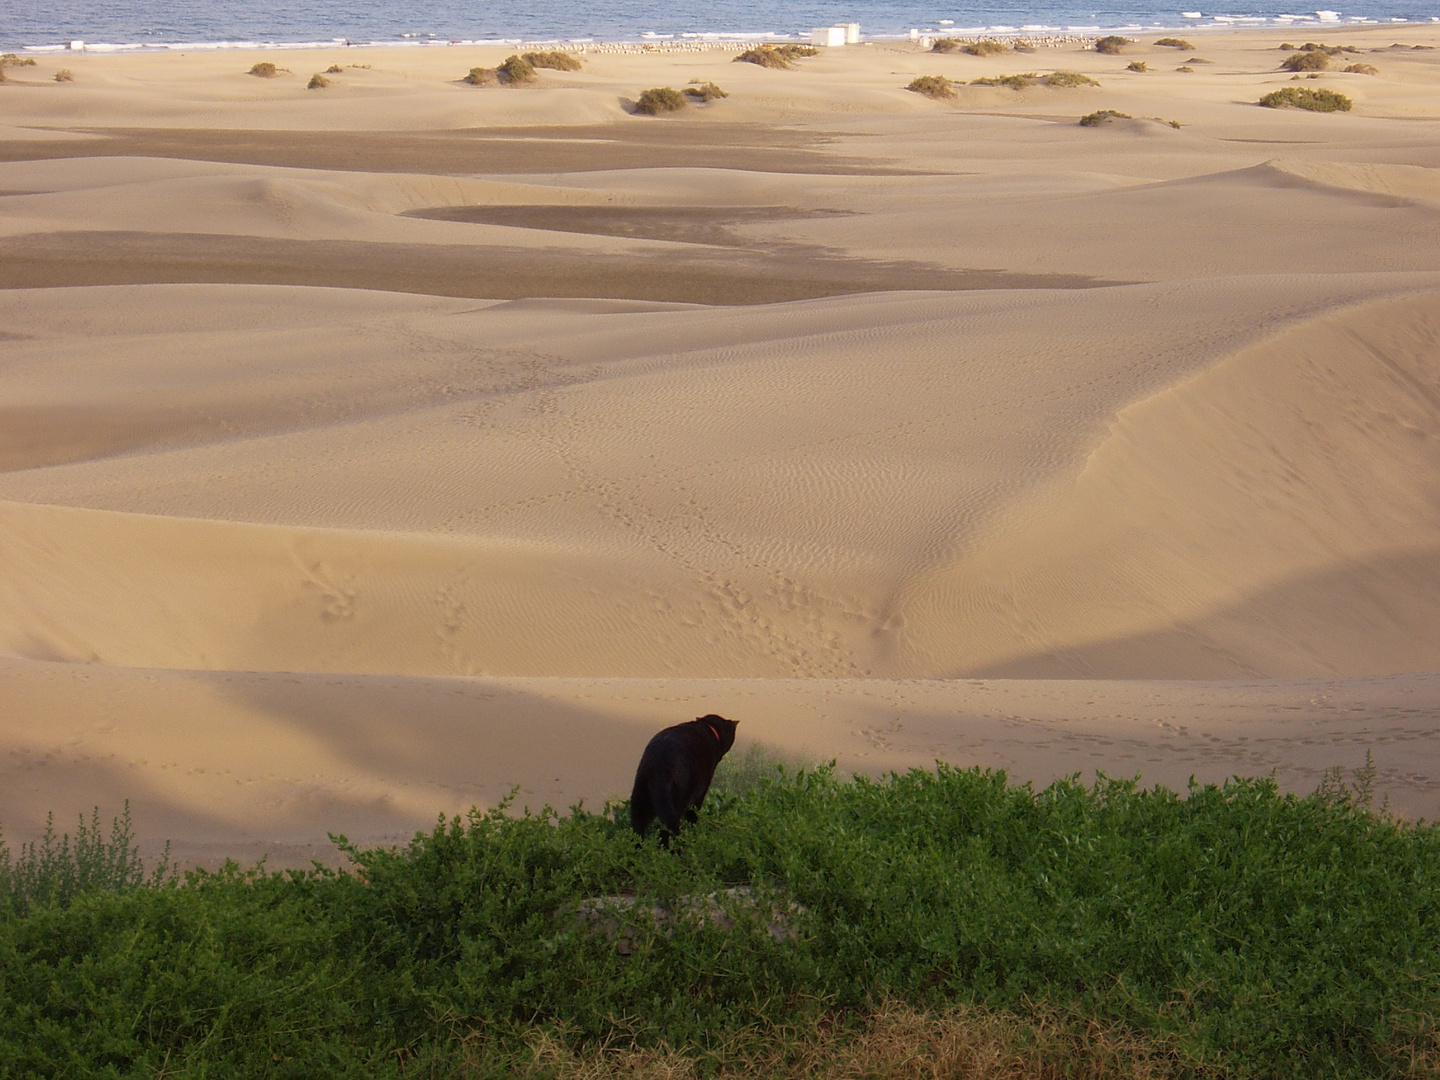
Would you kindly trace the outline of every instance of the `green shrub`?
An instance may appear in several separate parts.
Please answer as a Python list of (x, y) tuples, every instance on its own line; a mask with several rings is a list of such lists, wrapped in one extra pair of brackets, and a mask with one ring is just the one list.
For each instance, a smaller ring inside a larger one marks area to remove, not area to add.
[(580, 71), (583, 65), (581, 60), (572, 54), (561, 51), (546, 51), (544, 52), (529, 52), (522, 54), (522, 58), (536, 68), (542, 68), (565, 71)]
[(697, 83), (686, 87), (683, 93), (702, 102), (707, 102), (717, 99), (729, 97), (728, 93), (712, 81), (701, 83)]
[(819, 55), (819, 49), (809, 45), (792, 43), (775, 46), (787, 59), (808, 58)]
[(273, 78), (277, 77), (281, 70), (272, 62), (265, 61), (254, 64), (247, 74), (254, 76), (264, 78)]
[(1347, 66), (1342, 70), (1346, 73), (1352, 73), (1373, 76), (1379, 75), (1379, 69), (1373, 65), (1366, 63), (1355, 63)]
[(951, 99), (956, 97), (952, 82), (944, 76), (933, 75), (919, 76), (907, 85), (907, 90), (938, 100)]
[(312, 76), (307, 84), (307, 89), (322, 89), (330, 86), (330, 80), (323, 74), (317, 73)]
[(1008, 45), (993, 39), (983, 39), (976, 42), (965, 45), (963, 51), (971, 55), (979, 57), (986, 57), (1003, 53), (1008, 51)]
[(1190, 50), (1194, 48), (1193, 44), (1187, 40), (1175, 37), (1164, 37), (1153, 42), (1156, 46), (1167, 47), (1185, 50)]
[(497, 74), (495, 69), (474, 66), (462, 80), (472, 85), (479, 86), (491, 85), (497, 81)]
[(1112, 122), (1116, 119), (1132, 119), (1131, 115), (1111, 109), (1097, 111), (1082, 117), (1079, 121), (1080, 126), (1093, 127)]
[(1039, 77), (1035, 72), (1012, 75), (988, 77), (984, 77), (971, 80), (971, 85), (994, 86), (1002, 86), (1017, 90), (1023, 89), (1033, 85), (1037, 82)]
[(1118, 54), (1122, 52), (1124, 46), (1131, 43), (1132, 39), (1116, 35), (1108, 35), (1097, 40), (1094, 45), (1095, 51), (1104, 54)]
[(1148, 64), (1143, 61), (1132, 61), (1127, 66), (1127, 70), (1132, 72), (1141, 73), (1148, 72)]
[(1072, 71), (1055, 71), (1045, 78), (1047, 86), (1054, 88), (1072, 88), (1086, 86), (1101, 86), (1098, 81), (1081, 73)]
[(59, 82), (73, 82), (75, 78), (73, 72), (69, 69), (58, 69), (54, 75), (54, 81)]
[(669, 87), (647, 89), (642, 92), (635, 103), (635, 112), (658, 117), (662, 113), (677, 111), (684, 108), (687, 104), (685, 95)]
[(1327, 89), (1314, 90), (1306, 88), (1286, 87), (1263, 96), (1259, 101), (1260, 105), (1271, 108), (1293, 107), (1310, 111), (1325, 112), (1350, 111), (1354, 103), (1346, 96)]
[(785, 53), (771, 45), (763, 45), (746, 50), (736, 57), (734, 62), (743, 62), (755, 64), (762, 67), (774, 69), (788, 69), (794, 66)]
[(1326, 52), (1312, 51), (1308, 52), (1297, 52), (1285, 58), (1280, 65), (1282, 69), (1294, 72), (1322, 71), (1330, 67), (1330, 57)]
[(495, 69), (498, 79), (508, 85), (520, 85), (534, 81), (536, 77), (534, 65), (520, 55), (511, 55)]

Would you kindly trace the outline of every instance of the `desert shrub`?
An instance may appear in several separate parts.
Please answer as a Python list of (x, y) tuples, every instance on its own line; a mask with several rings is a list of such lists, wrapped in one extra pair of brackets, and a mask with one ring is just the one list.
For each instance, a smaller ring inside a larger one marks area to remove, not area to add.
[(963, 51), (971, 55), (979, 57), (986, 57), (1003, 53), (1008, 51), (1008, 46), (1000, 41), (992, 39), (984, 39), (979, 41), (965, 45)]
[(1196, 56), (1189, 57), (1186, 62), (1188, 64), (1212, 64), (1213, 62), (1207, 59)]
[(491, 85), (497, 81), (497, 75), (495, 69), (474, 66), (462, 80), (472, 85), (479, 86)]
[(1350, 111), (1354, 103), (1345, 95), (1326, 89), (1311, 90), (1307, 88), (1285, 87), (1263, 96), (1259, 101), (1260, 105), (1271, 108), (1293, 107), (1310, 111), (1325, 112)]
[(254, 64), (247, 74), (254, 76), (264, 78), (276, 78), (281, 70), (272, 62), (265, 61)]
[(333, 64), (325, 70), (325, 74), (338, 74), (344, 72), (342, 66), (338, 64)]
[(1127, 70), (1132, 72), (1141, 73), (1148, 72), (1148, 64), (1143, 61), (1132, 61), (1127, 66)]
[(7, 67), (32, 67), (37, 65), (37, 60), (32, 57), (20, 57), (17, 53), (8, 53), (0, 54), (0, 68)]
[(529, 52), (522, 54), (523, 58), (534, 67), (565, 71), (580, 71), (583, 65), (581, 60), (572, 54), (561, 51), (546, 51), (544, 52)]
[(1116, 119), (1132, 119), (1131, 115), (1111, 109), (1097, 111), (1082, 117), (1079, 121), (1080, 126), (1094, 127), (1111, 122)]
[(54, 75), (54, 81), (59, 82), (73, 82), (75, 78), (73, 72), (69, 69), (59, 69)]
[(932, 52), (943, 53), (949, 53), (957, 51), (961, 48), (963, 43), (959, 39), (953, 38), (940, 38), (934, 40), (932, 47)]
[(1190, 50), (1194, 48), (1193, 44), (1187, 40), (1174, 37), (1164, 37), (1153, 42), (1157, 46), (1168, 47), (1185, 50)]
[(1100, 53), (1113, 55), (1121, 53), (1124, 46), (1132, 42), (1132, 39), (1116, 35), (1108, 35), (1097, 40), (1094, 45), (1094, 50)]
[(755, 64), (762, 67), (774, 69), (788, 69), (794, 66), (790, 59), (779, 49), (770, 45), (762, 45), (757, 47), (746, 50), (736, 57), (734, 62), (743, 62)]
[(907, 90), (935, 99), (950, 99), (956, 96), (952, 82), (945, 76), (927, 75), (918, 77), (910, 82), (907, 86)]
[(669, 87), (647, 89), (642, 92), (635, 103), (635, 111), (646, 115), (657, 116), (663, 113), (676, 111), (685, 107), (687, 103), (685, 95)]
[(1375, 76), (1379, 74), (1378, 68), (1373, 65), (1366, 63), (1355, 63), (1347, 66), (1343, 69), (1345, 73), (1351, 73)]
[(819, 49), (814, 46), (792, 43), (776, 46), (777, 49), (789, 59), (816, 57), (819, 53)]
[(1098, 81), (1086, 75), (1072, 71), (1056, 71), (1045, 77), (1046, 85), (1053, 88), (1072, 88), (1086, 86), (1101, 86)]
[(498, 78), (507, 85), (518, 85), (534, 81), (536, 77), (534, 66), (522, 56), (512, 54), (495, 69)]
[(1033, 85), (1037, 82), (1039, 77), (1035, 72), (1012, 75), (978, 78), (971, 81), (971, 85), (994, 86), (1002, 86), (1017, 90), (1023, 89)]
[(702, 102), (708, 102), (716, 99), (728, 97), (728, 93), (712, 81), (687, 86), (684, 91), (686, 95)]
[(1189, 73), (1193, 73), (1195, 69), (1188, 65), (1182, 65), (1176, 68), (1176, 72)]
[(1309, 52), (1296, 52), (1284, 59), (1280, 65), (1282, 69), (1294, 72), (1323, 71), (1330, 66), (1330, 57), (1326, 52), (1313, 51)]
[(330, 86), (330, 80), (323, 74), (317, 73), (312, 76), (307, 84), (307, 89), (322, 89)]

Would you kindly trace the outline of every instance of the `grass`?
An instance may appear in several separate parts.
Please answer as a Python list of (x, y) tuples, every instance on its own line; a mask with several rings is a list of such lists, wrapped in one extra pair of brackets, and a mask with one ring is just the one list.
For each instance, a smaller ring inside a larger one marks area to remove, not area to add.
[(1127, 66), (1127, 70), (1132, 72), (1141, 73), (1149, 72), (1148, 64), (1144, 61), (1132, 61)]
[(17, 54), (12, 52), (8, 53), (0, 54), (0, 68), (9, 67), (30, 67), (37, 66), (37, 60), (32, 57), (21, 57)]
[(765, 44), (743, 52), (735, 58), (735, 62), (745, 62), (768, 68), (779, 69), (793, 69), (795, 59), (817, 56), (819, 51), (816, 47), (797, 44), (789, 44), (775, 45)]
[(728, 93), (711, 80), (703, 83), (698, 82), (685, 88), (684, 94), (705, 104), (713, 100), (729, 97)]
[(1040, 77), (1034, 72), (1020, 74), (977, 78), (971, 81), (971, 85), (994, 86), (1001, 86), (1019, 90), (1035, 85)]
[(1047, 86), (1054, 88), (1073, 88), (1085, 86), (1101, 86), (1098, 81), (1086, 75), (1072, 71), (1055, 71), (1045, 78)]
[(1194, 45), (1186, 39), (1174, 37), (1164, 37), (1153, 42), (1157, 46), (1174, 48), (1188, 51), (1194, 49)]
[(330, 86), (330, 81), (324, 74), (316, 73), (310, 79), (307, 84), (307, 89), (323, 89)]
[(931, 51), (941, 53), (948, 53), (957, 51), (961, 49), (963, 44), (958, 38), (939, 38), (934, 40)]
[(1342, 70), (1346, 73), (1362, 74), (1364, 75), (1375, 76), (1379, 75), (1379, 69), (1373, 65), (1366, 63), (1355, 63), (1347, 66)]
[(534, 65), (522, 56), (512, 54), (495, 69), (498, 79), (508, 85), (520, 85), (535, 81), (536, 76)]
[(1118, 54), (1122, 52), (1125, 45), (1132, 43), (1132, 39), (1117, 35), (1108, 35), (1097, 40), (1094, 45), (1095, 51), (1104, 54)]
[(580, 71), (583, 65), (581, 60), (572, 54), (561, 51), (544, 51), (523, 53), (521, 57), (535, 68), (543, 68), (564, 71)]
[[(1374, 768), (1330, 773), (1313, 796), (1283, 795), (1269, 779), (1239, 779), (1177, 793), (1114, 779), (1012, 787), (1002, 773), (941, 767), (873, 780), (795, 768), (756, 752), (726, 766), (699, 821), (668, 849), (633, 836), (625, 805), (511, 816), (502, 808), (444, 820), (403, 847), (359, 850), (338, 837), (353, 870), (145, 872), (123, 819), (104, 837), (96, 813), (76, 840), (54, 836), (0, 860), (0, 1072), (12, 1076), (461, 1077), (541, 1076), (970, 1077), (1320, 1077), (1349, 1080), (1437, 1074), (1440, 1059), (1440, 828), (1397, 821), (1373, 806)], [(737, 906), (731, 922), (683, 915), (662, 926), (648, 914), (656, 904), (684, 913), (683, 896), (738, 897), (738, 887), (790, 911), (791, 935), (778, 938)], [(623, 917), (629, 955), (572, 916), (584, 898), (629, 894), (638, 900)]]
[(646, 89), (635, 102), (634, 112), (655, 116), (684, 109), (687, 103), (685, 95), (669, 87)]
[(461, 80), (475, 86), (493, 85), (497, 80), (496, 69), (481, 67), (475, 67)]
[(964, 45), (962, 51), (972, 56), (983, 57), (1001, 54), (1009, 51), (1009, 47), (1002, 42), (992, 39), (982, 39), (982, 40)]
[(73, 72), (69, 69), (58, 69), (53, 76), (55, 82), (73, 82), (75, 78)]
[(343, 67), (338, 64), (333, 64), (325, 70), (325, 74), (338, 74), (343, 73)]
[(952, 99), (956, 97), (953, 83), (946, 76), (932, 75), (916, 77), (906, 86), (907, 90), (938, 100)]
[(1112, 122), (1116, 119), (1133, 119), (1131, 115), (1111, 109), (1107, 109), (1094, 112), (1081, 117), (1079, 121), (1080, 126), (1095, 127)]
[(1294, 52), (1282, 61), (1280, 67), (1284, 70), (1295, 72), (1323, 71), (1329, 68), (1331, 61), (1329, 54), (1319, 51)]
[(1354, 104), (1348, 96), (1326, 89), (1315, 89), (1291, 87), (1285, 87), (1263, 96), (1259, 101), (1260, 105), (1271, 108), (1291, 107), (1316, 112), (1342, 112), (1351, 110)]
[(250, 75), (262, 78), (275, 78), (280, 74), (282, 69), (280, 69), (272, 62), (265, 61), (254, 64), (248, 72)]

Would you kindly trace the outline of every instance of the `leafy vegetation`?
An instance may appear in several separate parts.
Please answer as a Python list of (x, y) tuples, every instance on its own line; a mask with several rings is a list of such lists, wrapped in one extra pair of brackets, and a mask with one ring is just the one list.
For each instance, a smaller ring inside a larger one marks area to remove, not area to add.
[(816, 47), (797, 44), (786, 44), (778, 45), (764, 44), (743, 52), (735, 58), (735, 62), (746, 62), (773, 69), (793, 69), (795, 59), (817, 56), (819, 51)]
[(1297, 52), (1285, 58), (1280, 65), (1282, 69), (1294, 72), (1322, 71), (1330, 67), (1330, 57), (1327, 53), (1318, 51)]
[(1055, 71), (1045, 78), (1047, 86), (1054, 88), (1072, 88), (1086, 86), (1101, 86), (1098, 81), (1081, 73), (1072, 71)]
[(658, 117), (662, 113), (677, 111), (684, 108), (687, 103), (685, 95), (669, 87), (646, 89), (635, 102), (635, 112)]
[(1117, 35), (1108, 35), (1097, 40), (1094, 45), (1095, 51), (1104, 54), (1117, 54), (1121, 53), (1125, 45), (1132, 43), (1132, 39)]
[(1023, 89), (1036, 84), (1039, 79), (1038, 75), (1032, 72), (1021, 74), (978, 78), (971, 81), (971, 85), (994, 86), (1002, 86), (1017, 90)]
[(536, 77), (534, 65), (522, 56), (512, 54), (495, 69), (497, 77), (504, 83), (508, 85), (520, 85), (534, 81)]
[(946, 76), (930, 75), (914, 78), (905, 89), (937, 100), (952, 99), (956, 97), (953, 83)]
[(1298, 47), (1289, 43), (1282, 43), (1278, 48), (1283, 51), (1320, 52), (1333, 56), (1340, 55), (1347, 52), (1354, 53), (1360, 53), (1359, 49), (1353, 46), (1334, 46), (1313, 42), (1308, 42)]
[(728, 98), (729, 94), (712, 81), (702, 83), (698, 82), (684, 88), (684, 94), (703, 103), (722, 98)]
[(1148, 64), (1144, 61), (1132, 61), (1127, 66), (1127, 70), (1132, 72), (1141, 73), (1148, 72)]
[(1079, 121), (1080, 126), (1094, 127), (1111, 122), (1116, 119), (1132, 119), (1132, 115), (1111, 109), (1105, 109), (1090, 113), (1082, 117)]
[(1175, 37), (1164, 37), (1153, 42), (1156, 46), (1167, 47), (1185, 50), (1192, 50), (1195, 46), (1187, 40)]
[[(51, 839), (4, 860), (0, 886), (0, 1071), (17, 1076), (453, 1077), (646, 1075), (795, 1076), (1188, 1076), (1378, 1078), (1436, 1074), (1440, 1056), (1440, 828), (1397, 821), (1372, 807), (1374, 769), (1331, 775), (1312, 797), (1281, 794), (1272, 781), (1239, 779), (1177, 793), (1110, 779), (1016, 788), (999, 772), (947, 768), (844, 782), (828, 768), (797, 772), (758, 757), (719, 777), (702, 817), (667, 850), (632, 834), (625, 805), (511, 816), (502, 808), (441, 822), (403, 848), (359, 850), (340, 839), (354, 872), (238, 870), (142, 873), (124, 821), (103, 840), (94, 815), (82, 842)], [(619, 915), (628, 948), (575, 916), (585, 899), (632, 897)], [(782, 935), (753, 917), (756, 901), (790, 913)], [(728, 918), (695, 911), (697, 896)]]
[(983, 39), (978, 41), (964, 45), (962, 50), (967, 54), (979, 57), (986, 57), (1003, 53), (1010, 50), (1005, 43), (992, 39)]
[(583, 65), (580, 59), (572, 54), (561, 51), (541, 51), (522, 53), (522, 58), (535, 68), (542, 68), (565, 71), (576, 71), (581, 70)]
[(272, 62), (265, 61), (254, 64), (247, 74), (254, 76), (264, 78), (274, 78), (278, 76), (281, 70)]
[(1326, 89), (1314, 89), (1294, 87), (1285, 87), (1263, 96), (1259, 101), (1260, 105), (1271, 108), (1293, 107), (1310, 111), (1325, 112), (1350, 111), (1353, 106), (1352, 100), (1345, 95)]
[(473, 67), (462, 80), (472, 85), (479, 86), (491, 85), (497, 81), (496, 69), (481, 67)]

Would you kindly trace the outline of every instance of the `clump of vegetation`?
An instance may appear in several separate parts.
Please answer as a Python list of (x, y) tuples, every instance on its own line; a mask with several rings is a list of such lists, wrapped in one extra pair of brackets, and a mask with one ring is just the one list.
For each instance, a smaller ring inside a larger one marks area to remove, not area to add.
[(1284, 59), (1280, 65), (1282, 69), (1294, 72), (1322, 71), (1328, 69), (1331, 63), (1329, 54), (1319, 51), (1296, 52)]
[(512, 54), (495, 69), (497, 77), (504, 83), (508, 85), (520, 85), (534, 81), (536, 77), (534, 66), (522, 56)]
[(1260, 105), (1271, 108), (1293, 107), (1310, 111), (1325, 112), (1350, 111), (1354, 105), (1351, 99), (1344, 95), (1327, 89), (1317, 89), (1285, 87), (1263, 96), (1259, 101)]
[(1176, 71), (1183, 73), (1193, 73), (1195, 69), (1187, 64), (1177, 67)]
[(1101, 86), (1098, 81), (1081, 73), (1072, 71), (1055, 71), (1045, 78), (1047, 86), (1054, 88), (1073, 88), (1085, 86)]
[(58, 69), (54, 75), (54, 81), (59, 82), (73, 82), (75, 78), (73, 72), (69, 69)]
[(1350, 73), (1374, 76), (1379, 76), (1379, 69), (1373, 65), (1366, 63), (1355, 63), (1347, 66), (1342, 70), (1346, 73)]
[(248, 72), (250, 75), (262, 78), (274, 78), (278, 76), (281, 70), (273, 62), (265, 61), (254, 64)]
[(322, 89), (330, 86), (330, 80), (323, 74), (317, 73), (312, 76), (307, 84), (307, 89)]
[(1187, 59), (1186, 63), (1191, 64), (1211, 64), (1214, 62), (1207, 59), (1196, 56), (1193, 56)]
[(687, 104), (685, 95), (669, 87), (647, 89), (642, 92), (635, 103), (635, 112), (655, 116), (683, 109)]
[(1193, 44), (1187, 40), (1175, 37), (1164, 37), (1153, 42), (1157, 46), (1174, 48), (1188, 51), (1194, 48)]
[(963, 44), (959, 39), (946, 37), (947, 38), (939, 38), (934, 40), (931, 51), (939, 53), (949, 53), (959, 50)]
[(1116, 119), (1132, 119), (1132, 115), (1110, 109), (1093, 112), (1082, 117), (1079, 121), (1080, 126), (1094, 127), (1113, 122)]
[(1127, 66), (1127, 70), (1132, 72), (1141, 73), (1148, 72), (1148, 64), (1143, 61), (1132, 61)]
[(484, 86), (494, 84), (498, 77), (495, 69), (480, 67), (475, 67), (461, 80), (475, 86)]
[(790, 43), (778, 45), (766, 44), (745, 51), (735, 58), (735, 62), (745, 62), (768, 68), (779, 69), (793, 68), (795, 59), (817, 56), (819, 51), (816, 47)]
[(325, 70), (325, 74), (338, 74), (343, 73), (343, 69), (341, 65), (337, 64), (333, 64)]
[(698, 82), (685, 88), (684, 93), (688, 96), (694, 98), (703, 103), (722, 98), (728, 98), (729, 94), (712, 81), (702, 83)]
[(581, 60), (572, 54), (561, 51), (543, 51), (522, 53), (522, 58), (536, 68), (543, 68), (564, 71), (580, 71), (583, 65)]
[(910, 82), (905, 89), (937, 100), (952, 99), (956, 97), (952, 82), (947, 77), (936, 75), (928, 75), (918, 77)]
[(971, 81), (971, 85), (992, 86), (1002, 86), (1017, 90), (1023, 89), (1033, 85), (1038, 81), (1039, 77), (1035, 72), (1020, 74), (978, 78)]
[(1117, 35), (1108, 35), (1097, 40), (1094, 45), (1094, 50), (1100, 53), (1110, 55), (1122, 53), (1124, 45), (1132, 43), (1133, 39)]
[(983, 39), (979, 41), (967, 44), (963, 47), (963, 51), (968, 54), (979, 57), (986, 57), (1003, 53), (1009, 51), (1007, 45), (997, 40), (991, 39)]
[(0, 54), (0, 68), (7, 67), (30, 67), (37, 66), (37, 60), (32, 57), (21, 57), (17, 54), (12, 52), (8, 53)]

